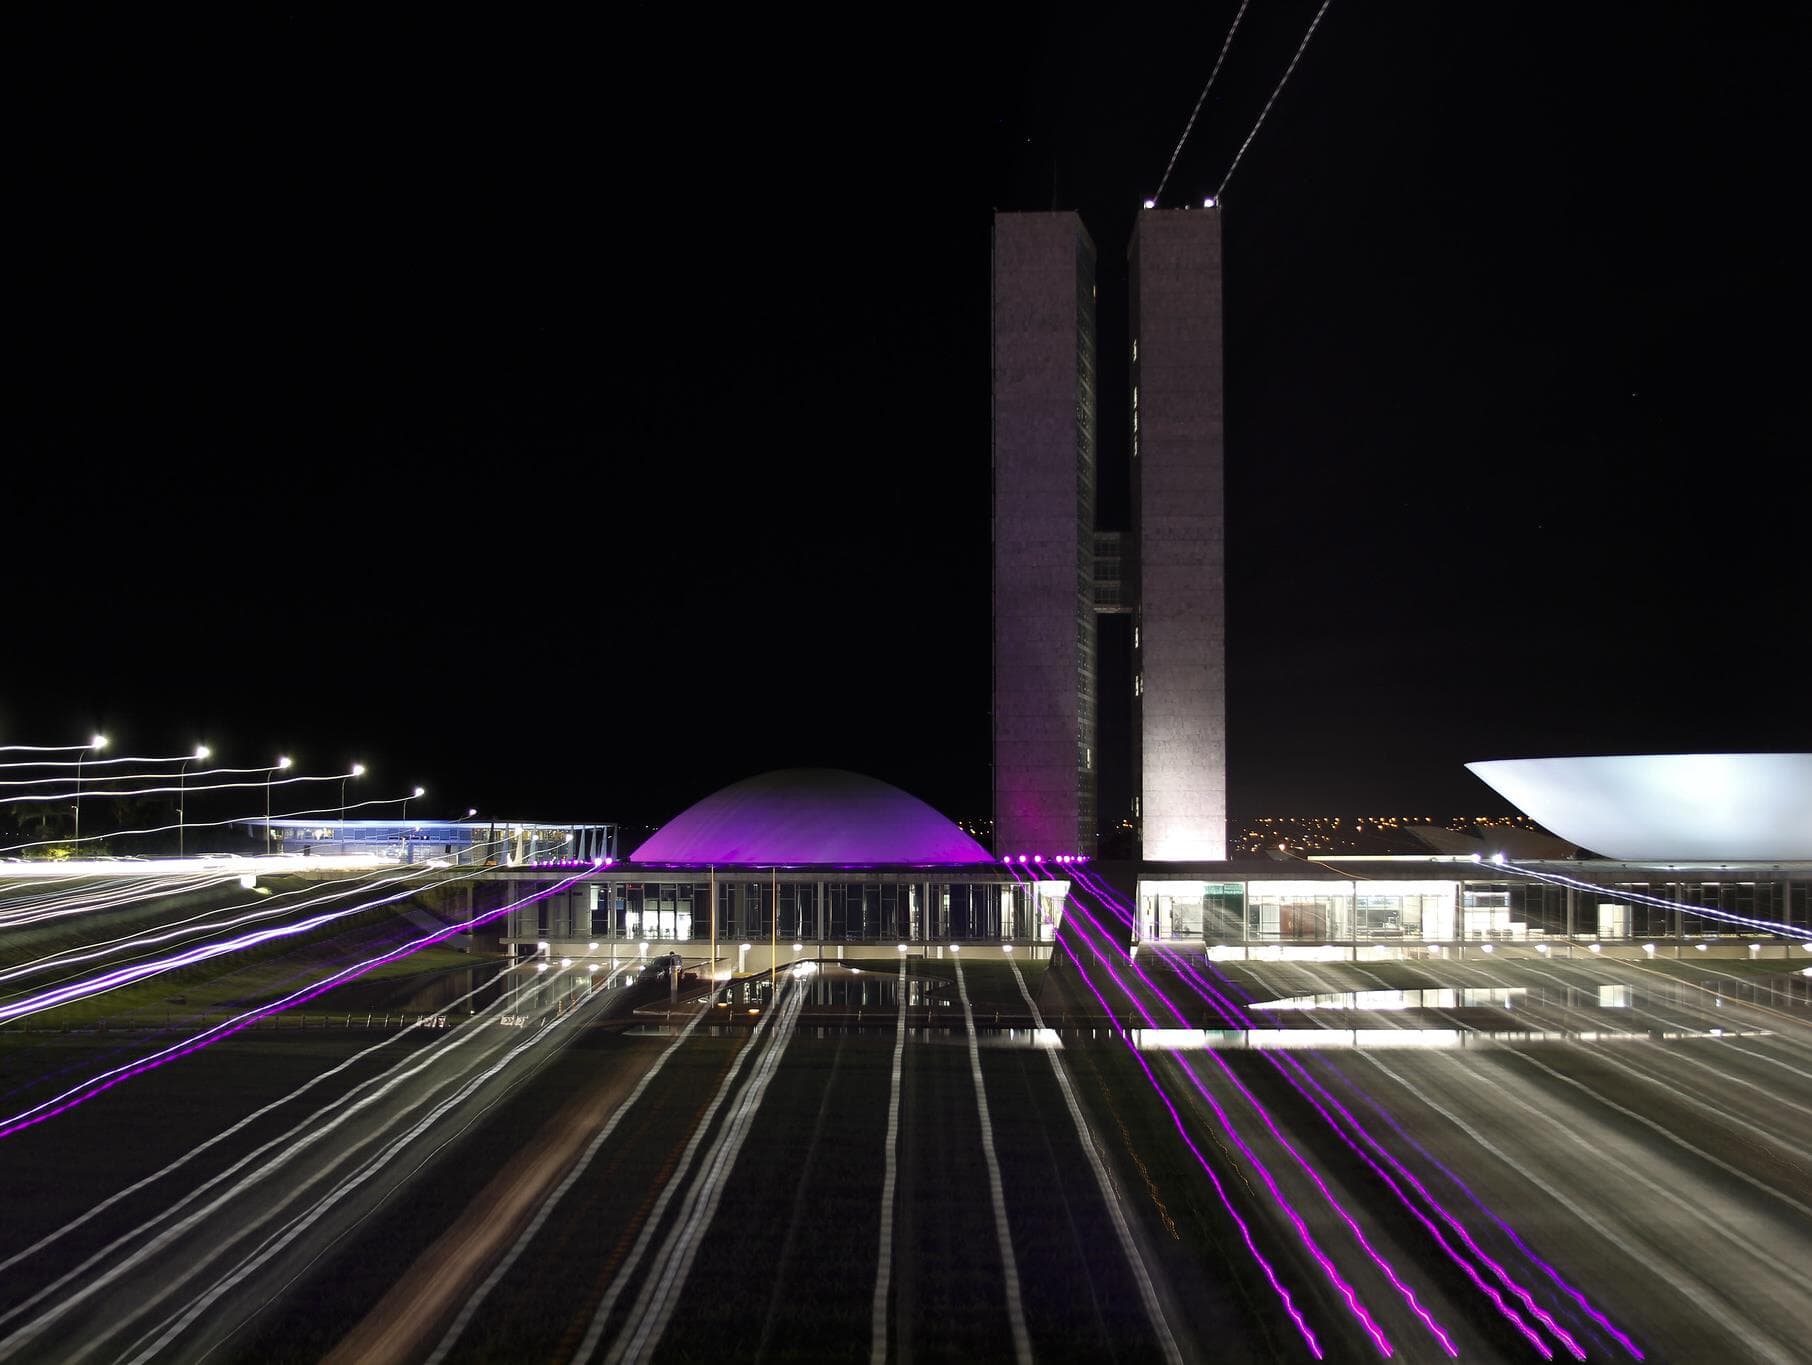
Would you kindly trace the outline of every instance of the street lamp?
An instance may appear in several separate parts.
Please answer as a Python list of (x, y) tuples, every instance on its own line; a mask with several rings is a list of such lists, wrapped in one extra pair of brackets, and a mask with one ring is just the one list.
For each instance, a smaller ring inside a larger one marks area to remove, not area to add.
[(344, 826), (345, 822), (346, 800), (345, 791), (347, 779), (362, 776), (366, 770), (364, 764), (355, 762), (348, 773), (342, 777), (341, 790), (341, 801), (339, 822), (341, 826), (340, 837), (343, 843), (345, 837)]
[(276, 771), (287, 770), (293, 761), (287, 756), (280, 756), (273, 769), (267, 770), (266, 797), (266, 823), (265, 834), (266, 856), (271, 856), (271, 774)]
[(183, 761), (179, 771), (179, 859), (184, 855), (184, 828), (186, 816), (186, 769), (188, 762), (206, 760), (212, 752), (206, 745), (198, 745), (194, 754)]
[(80, 843), (80, 803), (82, 772), (82, 767), (87, 749), (91, 749), (98, 752), (106, 747), (108, 741), (105, 736), (97, 733), (93, 737), (89, 745), (78, 753), (75, 796), (74, 837), (73, 842)]
[(406, 826), (408, 821), (407, 810), (409, 800), (425, 796), (425, 788), (419, 785), (413, 788), (411, 796), (403, 799), (402, 806), (402, 823)]

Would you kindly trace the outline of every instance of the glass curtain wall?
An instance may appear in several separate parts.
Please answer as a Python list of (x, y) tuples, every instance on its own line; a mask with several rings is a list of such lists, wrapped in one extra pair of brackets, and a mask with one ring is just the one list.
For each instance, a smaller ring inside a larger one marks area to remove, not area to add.
[[(853, 880), (739, 880), (717, 878), (716, 933), (720, 942), (753, 941), (776, 936), (790, 943), (988, 941), (1031, 936), (1049, 942), (1061, 913), (1064, 883), (1041, 883), (1035, 890), (998, 883), (922, 881), (908, 877)], [(712, 924), (705, 918), (710, 892), (708, 881), (612, 882), (589, 889), (588, 918), (575, 915), (575, 931), (588, 924), (591, 937), (657, 941), (696, 941), (710, 938)], [(548, 927), (536, 926), (545, 938)]]

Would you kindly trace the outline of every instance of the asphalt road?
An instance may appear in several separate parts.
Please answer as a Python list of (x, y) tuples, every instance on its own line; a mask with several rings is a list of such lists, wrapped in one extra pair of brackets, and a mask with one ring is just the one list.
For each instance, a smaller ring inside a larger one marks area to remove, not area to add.
[[(524, 973), (440, 1030), (335, 1034), (307, 1050), (280, 1033), (238, 1040), (12, 1140), (9, 1195), (36, 1198), (0, 1231), (0, 1359), (187, 1360), (1073, 1360), (1806, 1360), (1812, 1267), (1812, 1037), (1805, 1004), (1706, 964), (1467, 958), (1466, 962), (1209, 964), (1115, 945), (1110, 908), (1095, 903), (1098, 941), (1031, 984), (1045, 1010), (1138, 1020), (1142, 1028), (1042, 1035), (976, 1024), (1017, 999), (1001, 974), (971, 973), (976, 1011), (940, 1007), (937, 1028), (826, 1025), (796, 981), (719, 1007), (688, 991), (669, 1026), (626, 1034), (607, 1023), (626, 997), (564, 973)], [(58, 1133), (86, 1160), (79, 1190), (52, 1187)], [(128, 1115), (146, 1128), (111, 1164), (91, 1160)], [(160, 1112), (173, 1129), (212, 1140), (162, 1141)]]

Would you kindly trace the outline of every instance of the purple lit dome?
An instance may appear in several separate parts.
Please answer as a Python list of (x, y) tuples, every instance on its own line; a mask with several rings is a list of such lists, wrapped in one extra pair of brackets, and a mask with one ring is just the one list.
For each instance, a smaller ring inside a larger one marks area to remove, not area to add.
[(730, 785), (696, 803), (662, 827), (631, 855), (636, 863), (747, 865), (951, 865), (992, 863), (989, 852), (927, 804), (889, 784), (853, 772), (831, 769), (789, 769), (765, 773)]

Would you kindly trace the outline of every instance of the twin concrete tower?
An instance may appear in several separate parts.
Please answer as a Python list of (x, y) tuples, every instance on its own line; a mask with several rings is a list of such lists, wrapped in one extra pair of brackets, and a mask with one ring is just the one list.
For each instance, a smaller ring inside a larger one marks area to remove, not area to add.
[[(1131, 531), (1096, 530), (1097, 376), (1095, 246), (1079, 218), (1070, 212), (996, 214), (993, 233), (993, 709), (995, 842), (997, 855), (1092, 853), (1096, 848), (1098, 774), (1105, 763), (1131, 763), (1134, 824), (1147, 862), (1218, 862), (1227, 858), (1221, 241), (1218, 209), (1143, 210), (1129, 246)], [(1097, 726), (1098, 615), (1131, 614), (1133, 714), (1129, 754), (1102, 754)]]

